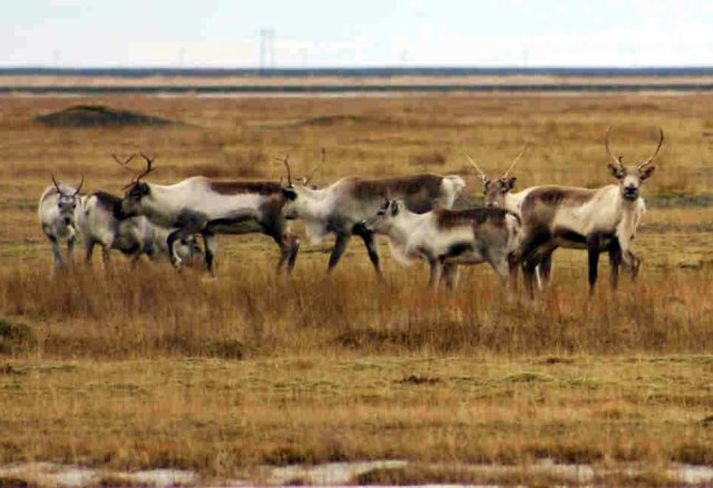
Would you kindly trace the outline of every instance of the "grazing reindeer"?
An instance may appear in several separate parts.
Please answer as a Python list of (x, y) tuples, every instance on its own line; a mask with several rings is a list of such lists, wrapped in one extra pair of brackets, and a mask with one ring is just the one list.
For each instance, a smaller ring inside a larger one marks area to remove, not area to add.
[(53, 185), (48, 186), (43, 192), (39, 201), (38, 214), (42, 229), (52, 246), (53, 263), (55, 268), (61, 267), (64, 263), (60, 249), (60, 239), (67, 239), (67, 263), (72, 265), (72, 256), (77, 233), (76, 231), (75, 212), (81, 199), (79, 195), (84, 180), (83, 176), (76, 189), (64, 184), (58, 183), (52, 174)]
[(364, 222), (378, 211), (384, 198), (391, 196), (402, 199), (409, 210), (421, 213), (430, 211), (436, 201), (448, 209), (452, 206), (458, 194), (465, 186), (465, 181), (458, 175), (441, 176), (432, 174), (420, 174), (411, 176), (374, 179), (363, 179), (355, 177), (343, 178), (323, 189), (317, 189), (306, 186), (310, 179), (303, 180), (301, 184), (293, 184), (289, 162), (283, 159), (287, 170), (288, 186), (283, 189), (283, 195), (290, 201), (285, 210), (287, 218), (298, 218), (304, 221), (308, 235), (313, 243), (319, 243), (329, 233), (336, 233), (336, 242), (329, 259), (328, 270), (333, 270), (341, 258), (352, 235), (361, 237), (367, 249), (369, 257), (377, 274), (381, 276), (378, 251), (374, 238), (374, 232), (365, 227)]
[[(171, 230), (154, 225), (144, 216), (125, 218), (122, 212), (122, 198), (99, 191), (85, 197), (77, 214), (77, 225), (84, 243), (86, 262), (91, 262), (94, 247), (98, 244), (102, 249), (102, 257), (105, 264), (109, 263), (110, 249), (116, 249), (126, 255), (131, 255), (136, 263), (143, 253), (151, 259), (170, 256), (167, 241), (168, 236)], [(196, 241), (195, 236), (191, 235), (177, 242), (177, 253), (182, 261), (192, 262), (203, 253)]]
[(281, 185), (275, 182), (257, 181), (216, 181), (200, 176), (189, 178), (173, 185), (150, 184), (141, 180), (153, 170), (153, 160), (142, 154), (147, 164), (146, 169), (134, 178), (126, 187), (126, 192), (122, 204), (122, 211), (126, 217), (144, 215), (155, 225), (175, 229), (166, 237), (172, 264), (180, 270), (182, 260), (177, 251), (176, 242), (198, 233), (204, 238), (205, 266), (214, 275), (214, 255), (217, 245), (214, 234), (240, 234), (260, 232), (273, 238), (280, 248), (279, 271), (286, 262), (288, 270), (293, 269), (299, 246), (298, 238), (287, 233), (285, 220), (282, 211), (287, 199), (283, 194)]
[(515, 266), (510, 263), (510, 255), (517, 245), (519, 226), (519, 218), (513, 213), (503, 209), (491, 208), (475, 208), (463, 210), (449, 210), (438, 206), (429, 212), (421, 214), (410, 212), (402, 200), (387, 200), (375, 216), (366, 222), (366, 227), (376, 233), (387, 235), (394, 255), (401, 262), (407, 264), (419, 258), (426, 259), (430, 266), (430, 274), (429, 285), (435, 289), (443, 275), (448, 288), (454, 288), (457, 280), (457, 265), (462, 264), (472, 265), (488, 262), (496, 272), (504, 283), (508, 276), (514, 279)]
[(631, 252), (630, 245), (635, 235), (639, 221), (645, 209), (644, 201), (640, 196), (640, 185), (651, 176), (655, 169), (653, 162), (664, 142), (663, 130), (659, 129), (659, 143), (653, 155), (636, 166), (624, 166), (621, 157), (615, 159), (609, 148), (610, 129), (607, 131), (605, 144), (607, 152), (612, 160), (608, 166), (611, 173), (620, 183), (596, 189), (556, 186), (533, 187), (522, 200), (520, 207), (523, 228), (521, 244), (515, 256), (522, 261), (527, 289), (531, 296), (534, 292), (532, 284), (535, 267), (557, 247), (588, 249), (589, 289), (593, 293), (597, 278), (598, 259), (601, 252), (608, 252), (611, 266), (610, 282), (613, 289), (617, 287), (619, 267), (623, 261), (632, 271), (632, 276), (636, 276), (640, 263), (639, 259)]
[[(531, 187), (516, 193), (510, 192), (514, 187), (517, 178), (509, 175), (526, 151), (528, 146), (526, 145), (499, 179), (492, 180), (486, 175), (470, 156), (466, 154), (468, 161), (475, 169), (482, 182), (484, 197), (484, 206), (490, 208), (503, 208), (520, 216), (522, 212), (520, 208), (523, 200), (528, 193), (536, 187)], [(536, 269), (536, 275), (538, 288), (542, 288), (542, 282), (548, 282), (551, 276), (552, 256), (551, 253), (544, 256)]]

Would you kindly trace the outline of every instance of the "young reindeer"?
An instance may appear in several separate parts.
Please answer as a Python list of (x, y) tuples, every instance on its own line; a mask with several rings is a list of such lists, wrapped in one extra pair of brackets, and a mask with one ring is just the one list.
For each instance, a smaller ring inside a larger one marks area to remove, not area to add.
[(375, 216), (367, 221), (365, 225), (371, 231), (388, 236), (393, 255), (402, 263), (408, 264), (418, 259), (424, 259), (429, 263), (430, 269), (429, 286), (436, 289), (443, 275), (449, 289), (455, 288), (457, 278), (457, 266), (462, 264), (471, 265), (487, 262), (491, 265), (504, 283), (510, 275), (513, 280), (515, 268), (510, 261), (510, 254), (516, 249), (519, 227), (519, 218), (513, 213), (503, 209), (491, 208), (477, 208), (462, 210), (449, 210), (438, 206), (431, 211), (420, 215), (409, 211), (402, 200), (387, 200)]
[[(441, 176), (433, 174), (421, 174), (410, 176), (373, 179), (364, 179), (356, 177), (346, 177), (322, 189), (316, 189), (308, 186), (309, 178), (297, 184), (293, 183), (288, 158), (283, 161), (287, 171), (288, 186), (282, 189), (284, 196), (289, 202), (285, 210), (286, 218), (298, 218), (304, 221), (308, 236), (313, 244), (320, 243), (328, 233), (336, 233), (336, 241), (329, 260), (328, 271), (332, 271), (340, 260), (352, 235), (360, 236), (367, 249), (370, 260), (378, 276), (381, 277), (378, 251), (374, 238), (374, 232), (364, 225), (365, 220), (374, 216), (386, 195), (402, 199), (407, 208), (414, 212), (423, 213), (431, 210), (437, 200), (443, 207), (450, 208), (460, 192), (465, 186), (465, 181), (458, 175)], [(316, 168), (310, 177), (315, 174)]]
[(146, 169), (134, 178), (126, 187), (126, 192), (122, 204), (122, 211), (126, 217), (145, 215), (154, 225), (176, 229), (167, 236), (167, 244), (173, 265), (180, 270), (182, 260), (178, 253), (176, 242), (198, 233), (204, 238), (205, 266), (214, 275), (214, 255), (217, 246), (215, 234), (241, 234), (258, 232), (271, 236), (280, 248), (279, 271), (286, 262), (288, 271), (294, 267), (299, 245), (298, 238), (287, 233), (286, 224), (282, 211), (286, 201), (279, 183), (263, 181), (218, 181), (199, 176), (189, 178), (172, 185), (148, 184), (141, 180), (153, 171), (153, 159), (141, 154), (146, 162)]
[[(170, 259), (167, 238), (172, 230), (154, 225), (144, 216), (125, 218), (121, 210), (122, 198), (99, 191), (85, 197), (77, 214), (77, 226), (84, 244), (86, 262), (91, 262), (94, 247), (99, 244), (102, 249), (102, 258), (106, 265), (110, 259), (110, 252), (113, 248), (128, 256), (132, 256), (135, 263), (145, 253), (151, 260), (163, 257)], [(176, 242), (177, 253), (183, 262), (192, 262), (203, 254), (193, 235)]]
[[(516, 193), (511, 192), (515, 185), (517, 178), (509, 175), (526, 151), (529, 145), (526, 145), (513, 161), (506, 171), (499, 178), (492, 180), (488, 177), (468, 154), (465, 155), (469, 162), (475, 169), (482, 182), (484, 198), (484, 206), (488, 208), (502, 208), (521, 216), (521, 205), (523, 200), (528, 193), (536, 187), (531, 187)], [(551, 276), (552, 254), (544, 255), (536, 270), (536, 275), (539, 288), (542, 288), (542, 282), (548, 282)]]
[(67, 239), (67, 262), (71, 265), (74, 246), (76, 239), (76, 229), (75, 212), (81, 199), (79, 195), (84, 181), (83, 175), (77, 189), (67, 185), (58, 183), (53, 175), (51, 176), (53, 184), (45, 188), (40, 198), (38, 206), (38, 215), (41, 227), (51, 244), (52, 248), (53, 264), (55, 269), (65, 265), (60, 249), (60, 239)]
[(630, 249), (631, 242), (634, 238), (639, 221), (645, 209), (644, 201), (640, 194), (640, 186), (654, 173), (655, 167), (652, 162), (657, 155), (664, 141), (663, 131), (659, 128), (659, 142), (653, 155), (636, 166), (623, 166), (622, 157), (615, 158), (609, 148), (610, 129), (608, 128), (605, 141), (606, 150), (612, 161), (608, 166), (611, 174), (618, 180), (618, 184), (609, 185), (596, 189), (556, 186), (544, 186), (531, 188), (521, 201), (520, 208), (522, 223), (522, 240), (515, 257), (522, 260), (526, 286), (533, 297), (533, 280), (535, 268), (558, 247), (588, 249), (589, 289), (593, 293), (597, 278), (598, 259), (601, 252), (608, 252), (611, 266), (610, 282), (613, 289), (617, 287), (619, 266), (624, 262), (632, 271), (632, 276), (636, 275), (640, 262)]

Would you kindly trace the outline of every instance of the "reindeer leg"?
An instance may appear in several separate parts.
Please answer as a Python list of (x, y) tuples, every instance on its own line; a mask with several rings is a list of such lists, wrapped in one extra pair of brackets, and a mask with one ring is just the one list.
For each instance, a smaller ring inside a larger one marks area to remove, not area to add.
[(342, 256), (351, 237), (349, 234), (337, 234), (336, 241), (334, 247), (330, 256), (328, 267), (328, 272), (331, 272), (338, 263)]
[(62, 267), (64, 263), (61, 253), (59, 245), (59, 241), (57, 237), (53, 235), (48, 235), (49, 240), (52, 248), (53, 264), (55, 269)]
[[(282, 226), (275, 228), (269, 228), (265, 230), (266, 234), (273, 238), (279, 247), (280, 251), (280, 257), (275, 271), (279, 274), (283, 267), (284, 263), (289, 261), (291, 252), (290, 244), (288, 243), (289, 239), (283, 232)], [(294, 266), (294, 260), (292, 264)], [(296, 259), (295, 255), (294, 259)]]
[(383, 281), (383, 275), (380, 267), (378, 249), (375, 242), (374, 233), (367, 230), (363, 224), (356, 224), (353, 229), (353, 233), (361, 237), (363, 240), (368, 252), (369, 257), (376, 272), (379, 279)]
[(552, 261), (552, 252), (544, 256), (538, 267), (539, 274), (541, 281), (541, 286), (547, 286), (549, 283), (551, 275)]
[(588, 272), (589, 292), (590, 296), (594, 294), (594, 290), (598, 275), (598, 263), (600, 251), (600, 236), (596, 233), (591, 235), (587, 236), (588, 260)]
[(521, 243), (518, 249), (512, 253), (509, 259), (511, 263), (521, 262), (525, 286), (529, 297), (534, 300), (535, 287), (534, 284), (536, 277), (537, 267), (545, 254), (550, 253), (555, 249), (543, 250), (543, 246), (549, 241), (549, 235), (545, 233), (534, 233), (534, 235)]
[(108, 267), (110, 264), (110, 246), (102, 244), (102, 260), (105, 267)]
[(618, 286), (619, 272), (619, 268), (622, 262), (622, 251), (618, 239), (614, 239), (609, 247), (608, 251), (610, 267), (610, 285), (612, 290), (616, 290)]
[(517, 278), (518, 274), (518, 258), (516, 253), (512, 252), (508, 254), (509, 278), (509, 282), (511, 290), (513, 293), (517, 292), (518, 286)]
[(73, 254), (76, 241), (76, 234), (72, 233), (68, 239), (67, 242), (67, 261), (69, 266), (73, 266)]
[(217, 240), (215, 239), (215, 235), (211, 232), (206, 230), (201, 233), (204, 243), (205, 261), (206, 267), (210, 275), (214, 277), (215, 275), (214, 256), (217, 249)]
[(288, 245), (287, 272), (291, 273), (295, 265), (296, 260), (298, 255), (300, 244), (299, 238), (296, 235), (288, 234), (287, 233), (286, 238)]
[(457, 264), (453, 263), (446, 263), (443, 267), (443, 278), (445, 281), (445, 285), (448, 290), (454, 290), (457, 285), (459, 274), (459, 269)]
[(85, 262), (87, 265), (91, 265), (93, 253), (93, 250), (96, 243), (96, 241), (86, 238), (84, 241), (85, 258)]
[[(176, 270), (180, 270), (182, 262), (180, 258), (177, 254), (174, 246), (176, 241), (176, 240), (180, 239), (180, 236), (182, 229), (178, 229), (173, 231), (168, 235), (167, 240), (167, 245), (170, 259), (172, 264)], [(208, 259), (209, 253), (206, 249), (205, 256), (205, 260), (206, 268), (210, 271), (212, 264), (212, 259)]]
[(439, 259), (428, 255), (427, 259), (429, 263), (430, 267), (430, 275), (428, 285), (432, 290), (437, 290), (441, 277), (443, 269), (443, 262)]

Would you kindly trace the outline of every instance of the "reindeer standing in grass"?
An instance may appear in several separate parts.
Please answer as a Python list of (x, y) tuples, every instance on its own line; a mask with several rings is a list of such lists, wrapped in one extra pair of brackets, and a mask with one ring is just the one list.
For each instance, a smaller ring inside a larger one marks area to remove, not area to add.
[(122, 205), (122, 211), (126, 217), (144, 215), (155, 225), (175, 229), (166, 237), (172, 263), (179, 270), (183, 261), (177, 251), (177, 242), (195, 234), (201, 234), (204, 240), (205, 266), (210, 273), (214, 275), (214, 255), (217, 248), (216, 234), (241, 234), (257, 232), (270, 236), (280, 247), (278, 272), (286, 262), (288, 271), (293, 268), (299, 247), (298, 239), (288, 233), (283, 208), (287, 200), (279, 183), (262, 181), (218, 181), (199, 176), (189, 178), (172, 185), (161, 185), (147, 183), (141, 180), (153, 171), (153, 159), (141, 154), (146, 162), (146, 169), (135, 177), (127, 186)]
[[(483, 205), (487, 208), (502, 208), (521, 216), (521, 204), (526, 195), (535, 187), (528, 188), (517, 193), (512, 193), (517, 178), (509, 175), (526, 151), (528, 146), (526, 145), (503, 174), (503, 175), (492, 181), (470, 156), (466, 154), (466, 158), (475, 169), (482, 182), (484, 197), (484, 201)], [(552, 257), (551, 253), (543, 257), (536, 269), (536, 275), (538, 287), (542, 288), (543, 282), (548, 282), (551, 275)]]
[(528, 189), (519, 206), (522, 223), (521, 243), (516, 255), (518, 259), (522, 260), (526, 286), (530, 295), (534, 295), (533, 280), (536, 267), (558, 247), (588, 250), (589, 288), (592, 294), (597, 278), (598, 259), (601, 252), (608, 252), (611, 266), (610, 282), (613, 289), (617, 287), (619, 268), (623, 261), (632, 271), (632, 277), (636, 276), (641, 262), (630, 249), (631, 243), (635, 236), (638, 224), (645, 209), (645, 203), (640, 194), (640, 188), (643, 182), (650, 178), (655, 169), (652, 162), (659, 152), (664, 141), (663, 131), (659, 128), (659, 142), (653, 155), (636, 166), (623, 166), (622, 157), (614, 158), (609, 147), (610, 129), (606, 135), (605, 144), (606, 150), (612, 161), (608, 166), (611, 174), (619, 183), (596, 189), (558, 186), (541, 186)]
[(288, 186), (281, 190), (289, 202), (285, 210), (287, 218), (298, 218), (304, 221), (308, 235), (313, 243), (319, 243), (329, 233), (336, 233), (336, 241), (329, 260), (328, 271), (333, 270), (340, 260), (352, 235), (361, 237), (367, 249), (370, 260), (378, 276), (382, 277), (378, 253), (373, 231), (365, 227), (364, 222), (378, 211), (385, 197), (389, 196), (402, 199), (406, 208), (419, 213), (430, 211), (437, 200), (444, 208), (450, 208), (460, 192), (465, 186), (465, 181), (458, 175), (441, 176), (433, 174), (421, 174), (409, 176), (374, 179), (364, 179), (356, 177), (343, 178), (323, 189), (316, 189), (308, 186), (309, 178), (299, 183), (293, 183), (289, 163), (287, 157), (283, 161), (287, 171)]
[(376, 215), (365, 222), (366, 229), (388, 236), (393, 255), (401, 262), (407, 264), (419, 259), (425, 259), (430, 265), (429, 286), (435, 289), (443, 278), (448, 289), (456, 287), (458, 266), (479, 264), (486, 262), (490, 264), (504, 283), (508, 277), (515, 278), (515, 269), (510, 257), (516, 246), (520, 224), (517, 216), (508, 210), (493, 208), (478, 208), (459, 210), (449, 210), (438, 206), (429, 212), (419, 214), (409, 211), (403, 201), (386, 199)]
[[(145, 216), (125, 218), (121, 212), (122, 198), (101, 191), (97, 191), (85, 197), (77, 214), (77, 227), (82, 237), (85, 251), (85, 262), (91, 263), (94, 246), (99, 245), (102, 251), (102, 258), (105, 264), (109, 263), (111, 249), (117, 250), (137, 261), (144, 254), (153, 260), (161, 258), (169, 259), (170, 255), (167, 243), (168, 236), (172, 230), (152, 224)], [(183, 262), (192, 263), (204, 254), (196, 241), (196, 237), (192, 235), (177, 242), (177, 253)]]
[(84, 180), (83, 176), (78, 186), (74, 188), (63, 183), (58, 183), (52, 174), (53, 184), (45, 188), (40, 198), (38, 208), (38, 215), (41, 227), (51, 244), (54, 268), (59, 268), (65, 264), (60, 248), (60, 239), (67, 239), (67, 262), (70, 266), (74, 260), (72, 256), (77, 234), (75, 216), (78, 205), (81, 201), (80, 193)]

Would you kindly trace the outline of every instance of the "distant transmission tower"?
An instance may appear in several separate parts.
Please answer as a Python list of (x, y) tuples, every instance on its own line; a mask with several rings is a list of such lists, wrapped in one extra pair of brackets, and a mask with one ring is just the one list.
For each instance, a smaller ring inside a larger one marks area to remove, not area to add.
[(274, 67), (274, 41), (275, 31), (271, 28), (264, 28), (260, 30), (261, 41), (260, 44), (260, 69), (264, 69), (270, 67)]

